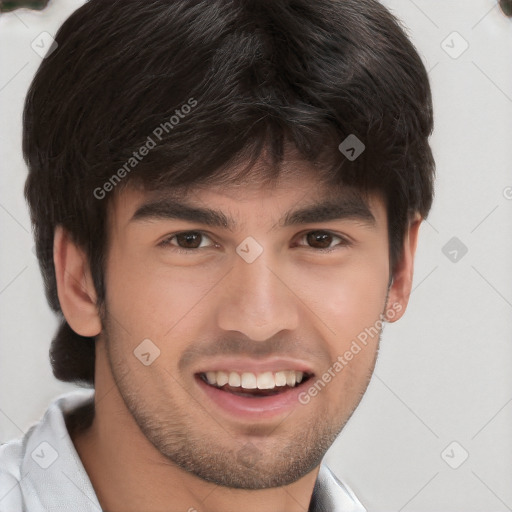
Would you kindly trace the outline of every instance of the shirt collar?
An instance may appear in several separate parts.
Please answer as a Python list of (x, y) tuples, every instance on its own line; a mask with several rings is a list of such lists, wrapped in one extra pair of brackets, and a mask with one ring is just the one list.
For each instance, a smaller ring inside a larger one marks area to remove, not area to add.
[(308, 512), (366, 512), (366, 510), (350, 488), (339, 480), (325, 464), (321, 464), (319, 472), (314, 488), (313, 493)]

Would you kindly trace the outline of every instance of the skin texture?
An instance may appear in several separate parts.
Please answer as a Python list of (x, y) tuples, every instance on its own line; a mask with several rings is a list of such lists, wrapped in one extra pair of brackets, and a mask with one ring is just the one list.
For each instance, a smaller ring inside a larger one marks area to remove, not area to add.
[[(126, 188), (114, 197), (109, 219), (109, 245), (106, 264), (106, 305), (100, 312), (85, 256), (61, 227), (56, 230), (54, 253), (60, 303), (71, 328), (83, 336), (96, 336), (96, 417), (89, 431), (72, 437), (104, 510), (111, 512), (189, 510), (216, 512), (270, 510), (307, 511), (321, 459), (360, 402), (369, 382), (377, 356), (379, 335), (374, 336), (316, 396), (282, 414), (246, 421), (219, 408), (200, 390), (194, 373), (216, 360), (235, 355), (251, 361), (285, 356), (306, 362), (318, 379), (366, 328), (378, 325), (382, 314), (394, 309), (392, 321), (398, 320), (405, 310), (412, 285), (413, 260), (421, 218), (416, 217), (407, 231), (403, 256), (390, 283), (387, 221), (384, 201), (377, 195), (370, 195), (367, 203), (376, 221), (372, 224), (357, 217), (272, 228), (286, 212), (333, 196), (342, 201), (351, 190), (335, 191), (322, 185), (310, 164), (288, 158), (282, 167), (286, 171), (274, 187), (249, 177), (244, 183), (227, 187), (196, 186), (186, 195), (178, 190), (148, 192)], [(136, 210), (149, 200), (168, 198), (172, 194), (194, 205), (216, 209), (233, 218), (238, 225), (233, 231), (189, 221), (158, 218), (131, 219)], [(132, 353), (143, 340), (149, 338), (161, 352), (151, 365), (145, 366)], [(264, 250), (250, 265), (235, 252), (238, 245), (250, 235)], [(199, 247), (181, 255), (177, 233), (201, 231), (195, 243)], [(304, 235), (313, 231), (333, 234), (322, 242)], [(326, 246), (334, 249), (329, 253), (319, 250)]]

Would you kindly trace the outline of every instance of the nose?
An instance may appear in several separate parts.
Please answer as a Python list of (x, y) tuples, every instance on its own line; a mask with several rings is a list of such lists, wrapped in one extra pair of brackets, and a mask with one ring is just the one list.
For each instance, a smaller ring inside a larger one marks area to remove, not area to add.
[(241, 258), (235, 258), (234, 266), (227, 276), (220, 293), (218, 305), (218, 326), (224, 330), (238, 331), (255, 341), (263, 341), (270, 338), (282, 330), (294, 330), (298, 326), (300, 301), (288, 284), (286, 277), (276, 264), (265, 257), (265, 250), (254, 262), (248, 263)]

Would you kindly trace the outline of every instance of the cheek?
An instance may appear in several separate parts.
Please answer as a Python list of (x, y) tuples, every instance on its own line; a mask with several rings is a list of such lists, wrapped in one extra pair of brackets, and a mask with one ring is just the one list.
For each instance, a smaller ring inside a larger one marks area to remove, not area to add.
[(163, 341), (182, 329), (185, 324), (189, 329), (191, 319), (196, 318), (195, 311), (200, 308), (203, 299), (218, 280), (209, 272), (200, 272), (191, 268), (175, 268), (148, 264), (139, 259), (126, 257), (113, 258), (107, 276), (107, 301), (111, 313), (130, 335), (134, 342), (146, 338)]
[(384, 309), (387, 287), (387, 259), (383, 263), (360, 260), (358, 264), (340, 268), (335, 272), (331, 270), (322, 276), (316, 272), (316, 279), (310, 279), (307, 291), (308, 299), (307, 303), (320, 321), (314, 322), (324, 339), (324, 346), (328, 354), (328, 362), (317, 378), (328, 384), (318, 383), (317, 388), (311, 391), (322, 396), (322, 406), (329, 417), (344, 417), (357, 406), (369, 382), (375, 362), (379, 338), (383, 323), (380, 316)]
[(384, 308), (388, 281), (387, 258), (383, 258), (381, 252), (379, 257), (363, 257), (338, 267), (333, 266), (317, 269), (313, 272), (302, 272), (299, 280), (305, 299), (304, 301), (325, 325), (325, 335), (337, 348), (342, 349), (345, 344), (354, 338), (366, 328), (373, 326)]

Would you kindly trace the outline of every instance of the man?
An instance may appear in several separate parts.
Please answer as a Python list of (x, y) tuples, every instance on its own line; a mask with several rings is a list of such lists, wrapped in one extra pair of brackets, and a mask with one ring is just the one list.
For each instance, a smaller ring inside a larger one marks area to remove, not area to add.
[(375, 0), (180, 1), (90, 0), (62, 25), (50, 55), (43, 61), (29, 90), (25, 106), (23, 150), (29, 169), (26, 189), (47, 296), (62, 322), (50, 349), (55, 377), (95, 388), (61, 395), (23, 438), (0, 447), (0, 510), (155, 511), (364, 511), (362, 502), (322, 464), (322, 459), (358, 405), (372, 376), (384, 321), (397, 321), (404, 313), (410, 295), (418, 231), (432, 204), (434, 163), (428, 142), (433, 126), (430, 86), (422, 61), (395, 18)]

